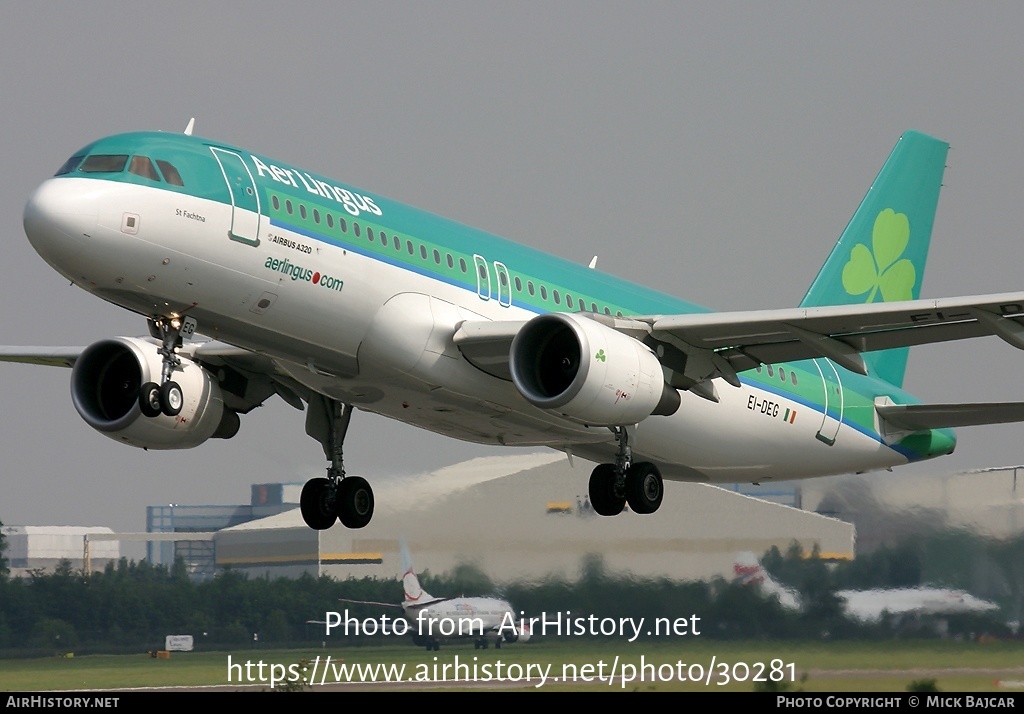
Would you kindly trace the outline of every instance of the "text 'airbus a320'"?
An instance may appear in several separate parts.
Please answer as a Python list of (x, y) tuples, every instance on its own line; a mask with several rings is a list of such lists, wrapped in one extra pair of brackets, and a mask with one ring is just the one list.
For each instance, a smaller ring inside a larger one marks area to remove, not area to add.
[(881, 469), (951, 453), (956, 442), (950, 427), (1024, 420), (1024, 403), (923, 405), (901, 389), (909, 345), (992, 335), (1024, 348), (1024, 292), (922, 300), (919, 295), (948, 144), (917, 132), (904, 133), (798, 308), (717, 312), (444, 219), (262, 155), (187, 133), (133, 133), (102, 138), (80, 149), (30, 196), (23, 221), (31, 245), (56, 270), (83, 290), (148, 319), (149, 336), (105, 338), (85, 347), (3, 347), (0, 359), (71, 367), (72, 402), (86, 423), (115, 440), (146, 449), (180, 449), (236, 434), (242, 416), (274, 395), (306, 413), (305, 431), (320, 442), (330, 464), (325, 477), (311, 479), (302, 491), (301, 512), (310, 528), (363, 527), (373, 514), (373, 493), (366, 479), (345, 475), (342, 446), (353, 409), (367, 410), (458, 439), (487, 444), (552, 447), (597, 463), (590, 478), (590, 501), (598, 514), (653, 513), (662, 503), (663, 481), (755, 482)]

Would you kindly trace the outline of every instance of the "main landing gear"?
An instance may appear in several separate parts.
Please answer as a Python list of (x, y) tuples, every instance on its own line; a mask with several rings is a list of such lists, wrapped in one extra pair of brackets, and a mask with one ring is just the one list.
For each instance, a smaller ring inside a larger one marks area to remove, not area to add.
[(326, 455), (331, 461), (326, 478), (313, 478), (305, 484), (300, 494), (300, 509), (304, 522), (315, 531), (329, 529), (337, 519), (348, 528), (362, 528), (370, 522), (374, 508), (374, 499), (372, 489), (366, 480), (360, 477), (346, 477), (343, 464), (343, 445), (352, 413), (352, 406), (317, 395), (310, 400), (307, 415), (306, 432), (321, 441)]
[(662, 503), (664, 485), (660, 472), (653, 463), (645, 462), (633, 463), (627, 427), (616, 427), (614, 430), (619, 446), (615, 464), (600, 464), (592, 472), (589, 484), (590, 504), (599, 515), (612, 516), (620, 513), (627, 502), (634, 512), (644, 514), (654, 513)]
[(162, 357), (162, 370), (160, 383), (148, 382), (141, 385), (139, 393), (139, 406), (144, 415), (152, 418), (162, 414), (173, 417), (181, 412), (184, 402), (182, 389), (179, 384), (171, 379), (173, 372), (181, 369), (181, 360), (176, 353), (182, 344), (182, 335), (192, 335), (198, 323), (192, 317), (157, 317), (149, 320), (150, 333), (161, 340), (162, 344), (158, 352)]

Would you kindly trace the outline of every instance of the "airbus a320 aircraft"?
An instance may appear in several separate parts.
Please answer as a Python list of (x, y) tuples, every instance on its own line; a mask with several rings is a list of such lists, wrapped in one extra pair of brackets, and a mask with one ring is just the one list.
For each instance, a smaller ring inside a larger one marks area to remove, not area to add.
[[(386, 607), (401, 607), (408, 625), (408, 630), (416, 646), (438, 652), (442, 641), (472, 639), (475, 649), (487, 649), (492, 642), (496, 648), (501, 648), (502, 643), (527, 642), (532, 638), (532, 626), (517, 613), (508, 601), (492, 597), (435, 597), (423, 589), (414, 570), (410, 554), (403, 540), (401, 546), (404, 598), (401, 604), (342, 599), (343, 602)], [(336, 613), (338, 619), (330, 623), (324, 622), (327, 634), (342, 621)]]
[(717, 313), (600, 272), (437, 217), (256, 153), (191, 135), (191, 121), (185, 134), (131, 133), (100, 139), (79, 150), (31, 195), (24, 210), (24, 230), (35, 249), (57, 272), (93, 295), (147, 318), (149, 336), (104, 338), (84, 348), (4, 348), (0, 359), (71, 367), (72, 402), (88, 424), (116, 441), (147, 449), (180, 449), (236, 434), (242, 416), (274, 395), (306, 413), (305, 430), (319, 441), (329, 462), (326, 476), (308, 481), (300, 499), (304, 520), (313, 529), (366, 526), (374, 510), (373, 492), (366, 479), (344, 475), (343, 443), (353, 409), (371, 411), (455, 438), (487, 444), (551, 447), (598, 463), (589, 480), (590, 501), (600, 515), (655, 512), (663, 500), (663, 478), (707, 482), (765, 481), (880, 469), (951, 453), (956, 442), (949, 427), (1024, 420), (1024, 403), (923, 406), (901, 389), (910, 345), (993, 335), (1024, 349), (1024, 293), (921, 300), (919, 295), (948, 144), (913, 131), (901, 138), (798, 308)]
[[(866, 622), (876, 622), (887, 616), (923, 616), (992, 613), (1000, 608), (997, 604), (979, 598), (961, 590), (931, 587), (910, 587), (906, 588), (880, 588), (864, 590), (838, 590), (836, 595), (842, 603), (843, 611), (848, 617)], [(755, 587), (765, 595), (777, 597), (781, 606), (788, 610), (798, 611), (803, 609), (799, 594), (794, 590), (779, 583), (770, 576), (752, 552), (738, 554), (734, 569), (737, 582)]]

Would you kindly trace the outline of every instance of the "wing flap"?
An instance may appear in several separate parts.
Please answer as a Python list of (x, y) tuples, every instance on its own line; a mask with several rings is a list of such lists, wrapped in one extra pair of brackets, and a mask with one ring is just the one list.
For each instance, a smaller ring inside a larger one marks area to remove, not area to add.
[(863, 371), (857, 353), (995, 335), (1015, 347), (1024, 349), (1024, 293), (1000, 294), (880, 303), (734, 312), (650, 316), (635, 318), (651, 325), (651, 339), (679, 346), (685, 351), (702, 350), (720, 353), (738, 372), (760, 364), (826, 357), (856, 371)]
[(704, 313), (634, 318), (650, 323), (656, 336), (661, 333), (671, 334), (695, 347), (713, 349), (789, 342), (797, 339), (790, 327), (794, 326), (813, 333), (843, 339), (853, 345), (852, 337), (861, 340), (858, 351), (867, 351), (881, 348), (871, 343), (874, 334), (943, 326), (951, 330), (935, 340), (959, 339), (955, 331), (960, 324), (981, 328), (981, 334), (1000, 334), (989, 320), (979, 320), (979, 311), (999, 324), (1000, 319), (1024, 319), (1024, 293), (1014, 293), (881, 303), (732, 312)]

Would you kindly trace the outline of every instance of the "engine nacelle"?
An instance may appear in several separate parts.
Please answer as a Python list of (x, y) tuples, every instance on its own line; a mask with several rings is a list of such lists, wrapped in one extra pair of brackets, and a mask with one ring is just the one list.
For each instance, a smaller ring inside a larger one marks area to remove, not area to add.
[(151, 418), (143, 415), (139, 405), (140, 386), (147, 382), (159, 382), (162, 369), (162, 361), (157, 344), (141, 338), (114, 337), (94, 343), (86, 348), (75, 362), (71, 380), (72, 400), (77, 411), (89, 425), (112, 439), (138, 447), (152, 449), (181, 449), (195, 447), (212, 437), (229, 438), (237, 433), (239, 422), (237, 413), (224, 407), (220, 386), (201, 366), (185, 358), (181, 358), (182, 371), (174, 371), (173, 378), (181, 387), (185, 402), (181, 411), (175, 418), (161, 414)]
[(519, 621), (515, 630), (506, 629), (503, 635), (504, 641), (508, 643), (513, 643), (517, 642), (524, 643), (530, 641), (532, 632), (531, 626), (525, 619)]
[(515, 335), (510, 352), (510, 368), (514, 384), (525, 399), (537, 407), (554, 410), (582, 423), (599, 426), (618, 426), (637, 423), (653, 414), (670, 415), (678, 409), (680, 402), (679, 392), (666, 385), (660, 363), (651, 350), (639, 341), (582, 315), (566, 313), (550, 313), (533, 318)]

